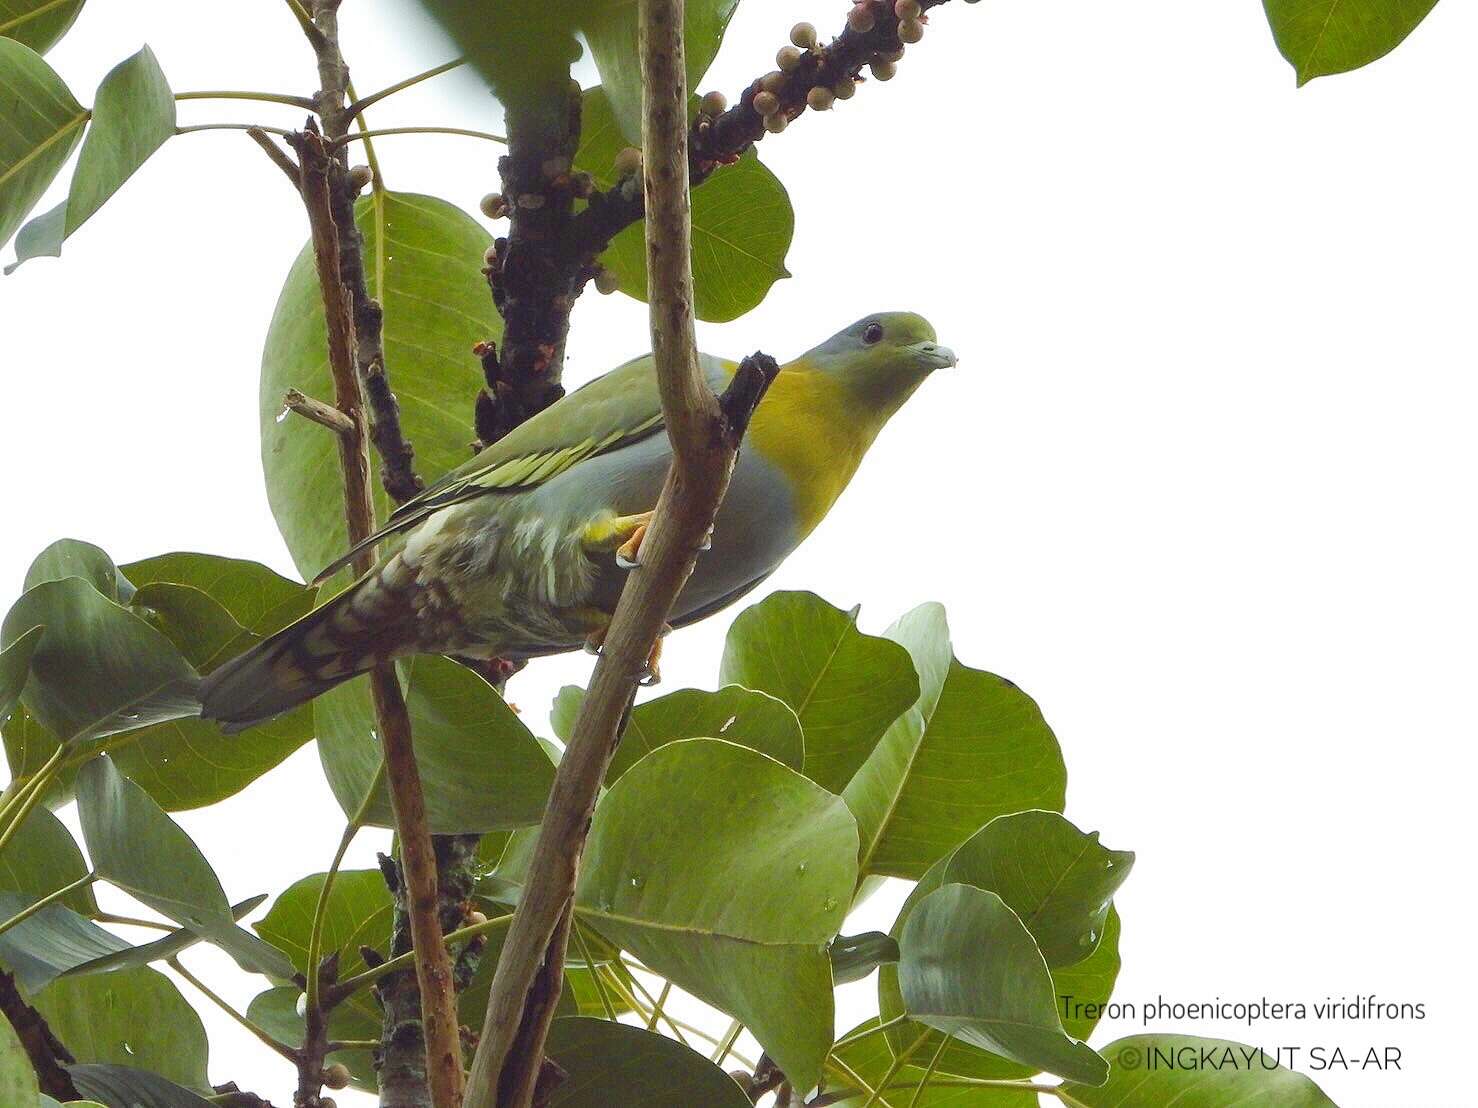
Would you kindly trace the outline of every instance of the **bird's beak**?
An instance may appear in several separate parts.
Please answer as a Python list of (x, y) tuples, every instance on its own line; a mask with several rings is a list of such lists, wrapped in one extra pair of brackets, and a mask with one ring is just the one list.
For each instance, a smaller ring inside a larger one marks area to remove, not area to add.
[(931, 341), (922, 341), (910, 345), (909, 349), (923, 366), (931, 370), (955, 366), (958, 360), (954, 352), (949, 348)]

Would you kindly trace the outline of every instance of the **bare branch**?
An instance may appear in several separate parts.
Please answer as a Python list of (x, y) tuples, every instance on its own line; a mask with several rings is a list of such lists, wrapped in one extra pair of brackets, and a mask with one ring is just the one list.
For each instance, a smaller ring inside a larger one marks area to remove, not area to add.
[(466, 1108), (530, 1108), (543, 1062), (544, 1043), (559, 993), (578, 865), (599, 788), (671, 607), (694, 565), (728, 483), (741, 434), (778, 366), (764, 355), (745, 359), (723, 401), (713, 395), (699, 368), (693, 324), (685, 77), (683, 51), (683, 0), (640, 0), (644, 106), (643, 120), (650, 314), (654, 359), (674, 459), (635, 569), (620, 598), (569, 745), (561, 761), (529, 867), (530, 876), (499, 959), (480, 1044), (470, 1074)]
[(288, 389), (284, 396), (283, 404), (285, 409), (296, 413), (341, 435), (352, 436), (356, 433), (356, 423), (336, 408), (310, 397), (296, 389)]

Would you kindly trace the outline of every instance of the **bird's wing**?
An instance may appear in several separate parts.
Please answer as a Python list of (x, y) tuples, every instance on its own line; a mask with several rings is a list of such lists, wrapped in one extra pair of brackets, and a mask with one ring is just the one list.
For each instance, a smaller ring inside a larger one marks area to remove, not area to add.
[[(418, 524), (439, 509), (488, 494), (512, 492), (534, 487), (590, 458), (613, 451), (654, 434), (664, 427), (658, 388), (651, 354), (628, 362), (581, 387), (517, 427), (395, 511), (385, 526), (326, 567), (314, 581), (320, 583), (387, 537)], [(734, 363), (700, 354), (701, 365), (712, 386), (720, 390), (734, 371)]]

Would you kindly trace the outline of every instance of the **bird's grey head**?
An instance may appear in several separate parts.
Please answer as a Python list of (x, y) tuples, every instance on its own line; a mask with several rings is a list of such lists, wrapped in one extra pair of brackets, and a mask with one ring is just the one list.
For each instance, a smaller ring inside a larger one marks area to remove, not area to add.
[(933, 326), (921, 316), (910, 312), (880, 312), (865, 316), (804, 355), (801, 359), (846, 383), (856, 392), (860, 401), (884, 409), (890, 415), (933, 370), (955, 365), (958, 359), (950, 349), (939, 344)]

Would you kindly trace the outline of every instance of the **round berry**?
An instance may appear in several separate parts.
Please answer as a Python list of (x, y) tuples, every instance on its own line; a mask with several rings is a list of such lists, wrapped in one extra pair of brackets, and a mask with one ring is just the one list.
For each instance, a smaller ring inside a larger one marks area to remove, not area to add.
[(875, 17), (868, 3), (857, 3), (848, 14), (848, 26), (857, 33), (866, 33), (872, 31), (875, 25)]
[(619, 280), (616, 274), (608, 269), (602, 268), (595, 276), (594, 283), (598, 292), (606, 296), (619, 290)]
[(803, 52), (794, 46), (784, 46), (776, 53), (776, 66), (783, 72), (790, 72), (797, 68), (803, 56)]
[(482, 198), (479, 205), (482, 212), (488, 219), (497, 219), (506, 214), (507, 206), (502, 195), (498, 193), (489, 193)]
[(487, 923), (489, 918), (481, 911), (473, 910), (468, 913), (466, 919), (467, 925), (474, 926)]
[(711, 91), (704, 95), (699, 105), (704, 114), (715, 116), (723, 113), (727, 108), (728, 104), (726, 96), (720, 91)]
[(765, 117), (773, 115), (779, 110), (779, 99), (774, 93), (767, 91), (761, 91), (754, 96), (753, 105), (756, 112)]
[(901, 20), (917, 19), (922, 12), (922, 8), (919, 0), (895, 0), (894, 10), (897, 17)]
[(817, 32), (815, 26), (806, 22), (799, 22), (791, 29), (790, 40), (796, 47), (807, 50), (815, 48), (817, 44)]
[(361, 191), (370, 185), (373, 179), (373, 173), (368, 165), (356, 165), (349, 170), (349, 184), (357, 191)]
[(495, 245), (490, 245), (486, 250), (484, 254), (484, 262), (486, 266), (495, 267), (498, 263), (498, 251)]
[(789, 121), (786, 115), (778, 113), (771, 115), (765, 117), (764, 123), (766, 130), (772, 133), (778, 133), (783, 131), (787, 126)]
[(323, 1084), (330, 1089), (341, 1090), (348, 1087), (351, 1077), (349, 1069), (343, 1063), (335, 1063), (324, 1068), (322, 1078)]
[(848, 78), (837, 83), (832, 89), (834, 97), (839, 100), (846, 100), (851, 98), (856, 92), (856, 83), (852, 79)]
[(923, 24), (916, 19), (905, 19), (899, 23), (897, 31), (900, 41), (907, 44), (917, 43), (922, 39), (924, 32)]
[(823, 86), (813, 87), (808, 93), (807, 98), (808, 105), (812, 110), (822, 111), (829, 110), (832, 106), (835, 99), (835, 95), (832, 90)]
[(870, 64), (870, 71), (873, 78), (879, 81), (886, 81), (892, 79), (896, 72), (896, 64), (892, 62), (879, 60)]

